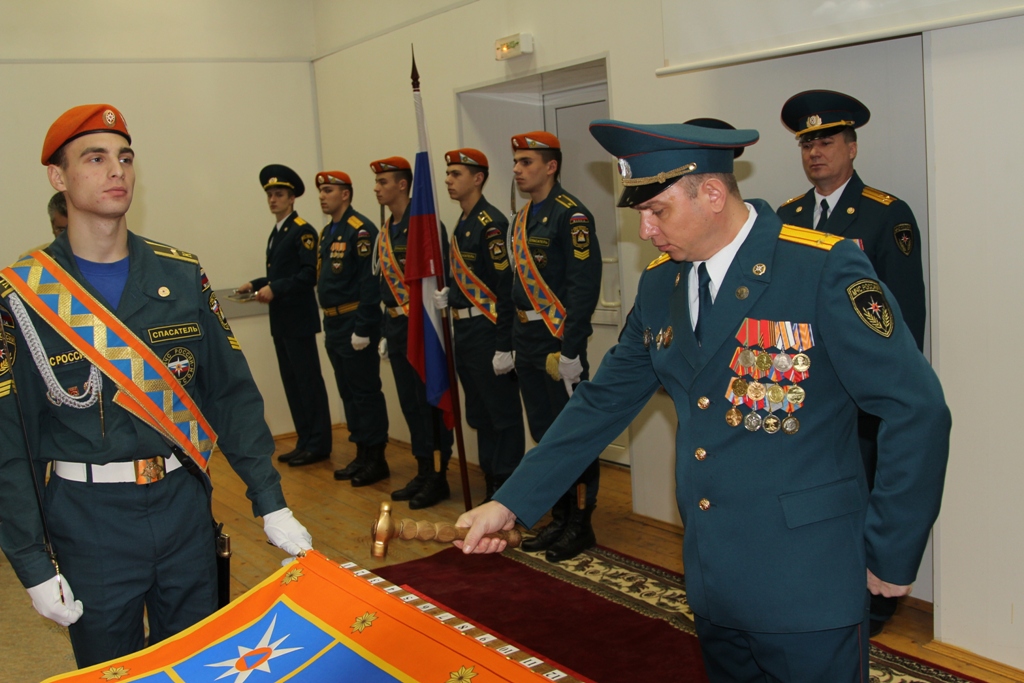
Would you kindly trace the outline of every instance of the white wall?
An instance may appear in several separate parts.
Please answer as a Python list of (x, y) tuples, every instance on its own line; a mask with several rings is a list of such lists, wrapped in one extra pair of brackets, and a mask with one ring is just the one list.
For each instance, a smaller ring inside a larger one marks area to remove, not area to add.
[(933, 354), (953, 416), (952, 444), (943, 510), (936, 534), (936, 638), (1019, 668), (1024, 668), (1024, 583), (1020, 569), (1024, 564), (1024, 466), (1014, 390), (1020, 370), (1014, 360), (1024, 334), (1023, 307), (1014, 280), (1024, 256), (1024, 242), (1018, 198), (1024, 170), (1024, 130), (1011, 122), (1024, 108), (1021, 75), (1024, 71), (1024, 17), (933, 32), (927, 40), (930, 175), (933, 204)]

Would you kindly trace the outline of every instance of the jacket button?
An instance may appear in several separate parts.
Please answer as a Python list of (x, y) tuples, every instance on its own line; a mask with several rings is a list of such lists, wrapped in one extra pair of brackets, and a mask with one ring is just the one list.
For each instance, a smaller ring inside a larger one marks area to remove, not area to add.
[(710, 500), (703, 498), (698, 503), (699, 508), (703, 511), (707, 511), (711, 506)]
[(703, 410), (707, 409), (710, 405), (710, 399), (705, 396), (701, 396), (697, 401), (697, 406)]
[(706, 458), (707, 454), (706, 449), (699, 447), (695, 451), (695, 456), (698, 461), (702, 461)]

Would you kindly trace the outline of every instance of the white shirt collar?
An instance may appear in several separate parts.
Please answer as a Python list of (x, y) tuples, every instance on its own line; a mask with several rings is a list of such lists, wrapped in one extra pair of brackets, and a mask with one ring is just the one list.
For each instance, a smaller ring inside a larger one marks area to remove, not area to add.
[(688, 275), (688, 288), (691, 323), (695, 325), (698, 317), (699, 309), (699, 297), (697, 269), (701, 263), (706, 263), (710, 280), (709, 289), (713, 302), (735, 256), (749, 234), (757, 217), (756, 209), (749, 203), (744, 202), (749, 212), (748, 218), (732, 241), (707, 260), (693, 262), (693, 266)]
[(837, 205), (841, 197), (844, 190), (852, 179), (852, 174), (849, 179), (829, 195), (821, 195), (816, 188), (814, 192), (815, 198), (814, 213), (812, 226), (816, 226), (820, 217), (821, 209), (821, 202), (823, 198), (828, 202), (829, 210), (829, 216)]

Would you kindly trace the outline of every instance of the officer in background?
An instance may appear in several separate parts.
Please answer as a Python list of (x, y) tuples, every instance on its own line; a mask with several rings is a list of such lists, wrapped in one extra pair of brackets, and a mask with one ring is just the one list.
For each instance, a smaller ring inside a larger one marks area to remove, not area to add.
[[(43, 143), (41, 159), (53, 187), (65, 195), (72, 228), (56, 238), (41, 257), (24, 256), (0, 278), (0, 350), (0, 545), (40, 614), (69, 629), (77, 665), (84, 668), (144, 648), (144, 611), (148, 618), (150, 646), (210, 616), (217, 608), (217, 573), (210, 480), (204, 469), (214, 443), (204, 424), (217, 434), (217, 447), (243, 481), (255, 515), (263, 515), (265, 533), (273, 543), (293, 556), (311, 548), (311, 537), (287, 507), (272, 460), (274, 441), (264, 420), (264, 404), (238, 344), (196, 256), (130, 233), (125, 216), (133, 199), (135, 168), (130, 136), (121, 113), (109, 104), (72, 107), (52, 124)], [(48, 299), (74, 302), (75, 315), (68, 315)], [(53, 466), (40, 500), (34, 486), (43, 485), (47, 465)], [(60, 573), (44, 546), (52, 540)], [(90, 335), (61, 334), (71, 328), (89, 330)], [(52, 277), (28, 277), (46, 270)]]
[(381, 313), (378, 279), (373, 272), (373, 246), (379, 233), (370, 219), (354, 210), (351, 205), (353, 191), (350, 176), (342, 171), (323, 171), (315, 177), (322, 211), (332, 219), (320, 234), (317, 291), (324, 318), (325, 345), (342, 400), (351, 441), (356, 444), (356, 457), (345, 467), (334, 472), (335, 480), (350, 480), (368, 463), (386, 463), (383, 454), (388, 438), (388, 415), (379, 374), (380, 360), (376, 349), (380, 339)]
[[(412, 171), (407, 159), (395, 156), (375, 161), (369, 165), (376, 175), (374, 191), (379, 204), (388, 208), (390, 216), (380, 232), (376, 254), (380, 271), (380, 290), (385, 309), (381, 355), (389, 358), (402, 411), (410, 432), (412, 452), (417, 461), (417, 475), (402, 488), (391, 492), (392, 501), (408, 501), (411, 509), (427, 508), (449, 498), (450, 490), (446, 475), (454, 441), (452, 430), (445, 428), (442, 412), (428, 403), (425, 385), (407, 357), (409, 295), (405, 285), (404, 274), (410, 217), (409, 212)], [(363, 478), (357, 473), (352, 480), (354, 486), (362, 485)], [(365, 483), (371, 483), (387, 476), (387, 468), (384, 462), (383, 475)], [(434, 458), (435, 450), (440, 452), (438, 462)]]
[(287, 166), (272, 163), (260, 171), (260, 182), (267, 195), (269, 208), (278, 220), (268, 238), (266, 276), (245, 283), (236, 290), (240, 293), (255, 292), (256, 300), (269, 306), (270, 326), (285, 394), (298, 438), (294, 450), (278, 456), (278, 460), (295, 467), (329, 459), (332, 448), (332, 433), (329, 403), (321, 371), (315, 336), (321, 329), (314, 287), (317, 281), (317, 232), (293, 210), (295, 199), (304, 193), (304, 185), (300, 177)]
[[(506, 542), (482, 534), (536, 521), (559, 494), (638, 414), (660, 386), (673, 398), (678, 420), (675, 469), (677, 503), (686, 531), (683, 541), (687, 589), (708, 677), (713, 682), (868, 683), (868, 614), (864, 591), (896, 596), (908, 594), (940, 505), (949, 441), (950, 417), (939, 382), (869, 261), (854, 242), (783, 224), (764, 200), (742, 200), (733, 172), (734, 148), (753, 144), (759, 135), (754, 130), (719, 130), (682, 124), (650, 125), (603, 120), (591, 123), (591, 134), (618, 159), (624, 186), (619, 205), (638, 209), (641, 236), (662, 252), (641, 275), (636, 298), (617, 345), (604, 358), (593, 381), (583, 383), (537, 447), (531, 450), (492, 502), (463, 514), (457, 525), (471, 528), (461, 545), (465, 552), (500, 552)], [(884, 418), (876, 487), (869, 492), (855, 435), (858, 406)]]
[[(892, 292), (919, 348), (923, 349), (926, 308), (919, 230), (910, 206), (893, 196), (865, 185), (852, 167), (858, 151), (856, 128), (866, 124), (871, 114), (861, 102), (845, 94), (826, 90), (811, 90), (792, 96), (782, 108), (782, 121), (798, 138), (805, 175), (813, 186), (807, 193), (789, 200), (777, 210), (784, 223), (818, 230), (856, 240), (862, 247), (879, 276)], [(862, 412), (857, 427), (869, 485), (873, 485), (878, 452), (877, 439), (880, 421), (877, 416)], [(871, 636), (879, 634), (898, 606), (895, 598), (872, 596)]]
[(486, 502), (515, 469), (525, 452), (525, 437), (518, 381), (513, 371), (512, 332), (515, 310), (511, 297), (512, 271), (506, 244), (508, 220), (483, 197), (482, 190), (489, 173), (488, 160), (481, 151), (469, 147), (445, 153), (446, 184), (450, 198), (458, 202), (462, 211), (451, 240), (450, 285), (434, 294), (438, 308), (452, 307), (456, 367), (464, 389), (467, 423), (477, 431), (478, 454), (486, 485)]
[(50, 199), (47, 206), (47, 209), (53, 235), (56, 238), (67, 229), (68, 224), (67, 205), (65, 195), (61, 192), (56, 192)]
[[(590, 377), (586, 349), (592, 331), (591, 318), (599, 299), (602, 270), (602, 262), (592, 214), (578, 199), (564, 191), (558, 182), (562, 158), (559, 138), (543, 130), (512, 136), (515, 184), (531, 199), (518, 213), (512, 231), (512, 264), (515, 271), (512, 297), (518, 313), (514, 328), (515, 362), (531, 435), (539, 443), (579, 383)], [(552, 521), (522, 545), (527, 551), (545, 551), (548, 561), (566, 560), (597, 543), (590, 519), (596, 503), (600, 470), (596, 459), (552, 507)]]

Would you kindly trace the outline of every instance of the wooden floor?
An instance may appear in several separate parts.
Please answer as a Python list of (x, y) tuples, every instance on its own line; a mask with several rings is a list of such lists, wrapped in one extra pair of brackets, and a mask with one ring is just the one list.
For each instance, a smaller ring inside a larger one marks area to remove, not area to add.
[[(295, 468), (275, 462), (282, 475), (284, 492), (290, 508), (312, 534), (315, 548), (330, 558), (340, 561), (347, 559), (369, 569), (431, 555), (444, 547), (433, 543), (392, 541), (386, 561), (375, 561), (370, 555), (370, 527), (381, 501), (388, 500), (390, 491), (404, 485), (415, 473), (415, 462), (407, 445), (390, 443), (386, 453), (392, 474), (390, 479), (362, 489), (332, 479), (333, 470), (348, 463), (354, 456), (354, 446), (347, 441), (347, 432), (340, 427), (335, 429), (333, 461)], [(661, 525), (652, 524), (632, 514), (629, 469), (608, 465), (602, 468), (601, 492), (593, 520), (600, 545), (682, 574), (681, 532)], [(265, 541), (261, 521), (253, 518), (250, 502), (244, 497), (244, 485), (219, 457), (213, 460), (214, 516), (224, 524), (232, 539), (232, 589), (234, 598), (257, 584), (278, 567), (285, 554)], [(1024, 683), (1022, 673), (966, 653), (958, 658), (926, 648), (932, 640), (932, 617), (927, 604), (912, 600), (901, 604), (892, 622), (875, 642), (915, 657), (991, 683)], [(464, 509), (457, 465), (453, 461), (448, 483), (452, 485), (452, 499), (427, 510), (410, 512), (406, 503), (394, 503), (394, 515), (432, 521), (454, 521)], [(484, 496), (483, 476), (472, 464), (469, 473), (472, 500), (477, 504)], [(277, 441), (278, 453), (292, 450), (294, 439), (282, 438)]]

